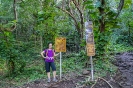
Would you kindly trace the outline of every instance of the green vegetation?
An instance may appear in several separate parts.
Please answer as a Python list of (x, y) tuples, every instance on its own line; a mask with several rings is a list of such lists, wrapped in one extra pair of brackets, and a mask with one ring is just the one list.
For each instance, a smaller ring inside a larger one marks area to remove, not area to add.
[[(21, 85), (27, 82), (33, 81), (39, 79), (46, 78), (46, 75), (44, 67), (44, 62), (41, 58), (40, 53), (43, 49), (47, 48), (47, 44), (50, 42), (54, 43), (54, 39), (59, 36), (66, 37), (67, 41), (67, 52), (63, 54), (63, 61), (62, 66), (63, 70), (63, 74), (78, 70), (83, 71), (80, 69), (86, 69), (90, 70), (89, 65), (88, 67), (89, 60), (85, 50), (86, 44), (84, 37), (85, 28), (84, 27), (84, 23), (90, 19), (93, 23), (94, 35), (96, 50), (96, 54), (93, 58), (94, 62), (94, 67), (96, 72), (95, 77), (101, 76), (105, 76), (108, 72), (112, 75), (118, 69), (111, 63), (114, 59), (115, 54), (123, 52), (133, 51), (133, 18), (133, 4), (132, 0), (83, 0), (60, 0), (62, 1), (54, 0), (35, 0), (33, 3), (33, 0), (0, 0), (0, 60), (0, 80), (0, 84), (3, 85), (7, 83), (13, 85)], [(59, 75), (59, 57), (56, 58), (56, 63), (58, 71), (57, 70), (57, 75)]]

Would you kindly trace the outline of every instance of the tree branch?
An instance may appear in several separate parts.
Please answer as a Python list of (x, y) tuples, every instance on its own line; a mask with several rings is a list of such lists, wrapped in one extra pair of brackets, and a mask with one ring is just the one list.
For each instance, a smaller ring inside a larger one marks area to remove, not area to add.
[(84, 22), (83, 13), (80, 8), (78, 4), (79, 3), (75, 1), (77, 0), (72, 0), (75, 6), (78, 10), (80, 15), (80, 17), (81, 21), (80, 19), (81, 26), (81, 30), (83, 30), (84, 26)]
[(119, 5), (117, 9), (118, 9), (118, 12), (115, 18), (116, 19), (119, 15), (124, 5), (124, 0), (120, 0), (120, 1)]
[[(72, 17), (73, 21), (74, 19), (74, 24), (77, 30), (81, 37), (82, 38), (83, 38), (83, 34), (84, 24), (84, 18), (83, 14), (84, 6), (83, 7), (82, 2), (83, 2), (85, 1), (77, 0), (67, 0), (66, 5), (65, 5), (62, 7), (56, 7), (66, 13), (71, 17)], [(64, 1), (65, 3), (65, 0), (63, 0), (62, 3), (62, 5)]]
[(83, 20), (83, 13), (80, 8), (77, 2), (75, 1), (77, 0), (72, 0), (75, 6), (78, 10), (80, 15), (81, 21)]
[(73, 14), (68, 11), (63, 9), (59, 7), (56, 7), (66, 13), (71, 17), (72, 17), (73, 21), (74, 19), (75, 25), (76, 26), (78, 26), (77, 20), (76, 19), (73, 15)]

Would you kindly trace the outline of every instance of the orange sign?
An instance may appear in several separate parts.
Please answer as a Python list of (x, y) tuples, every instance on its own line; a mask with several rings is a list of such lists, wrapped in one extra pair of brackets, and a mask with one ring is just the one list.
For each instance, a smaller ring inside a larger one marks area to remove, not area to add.
[(95, 45), (93, 44), (87, 44), (87, 55), (90, 56), (94, 56), (95, 54)]
[(59, 38), (55, 38), (55, 51), (58, 52), (66, 52), (66, 38), (60, 37)]

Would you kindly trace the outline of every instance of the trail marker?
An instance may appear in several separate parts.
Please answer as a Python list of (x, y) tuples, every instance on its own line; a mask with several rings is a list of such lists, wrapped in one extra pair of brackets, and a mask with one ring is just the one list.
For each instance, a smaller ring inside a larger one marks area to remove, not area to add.
[(87, 52), (87, 56), (90, 56), (91, 68), (91, 78), (93, 82), (94, 79), (93, 67), (93, 63), (92, 56), (96, 55), (95, 54), (95, 46), (94, 41), (93, 30), (93, 26), (92, 21), (88, 21), (84, 23), (86, 24), (85, 25), (86, 31), (85, 29), (86, 37), (86, 46)]
[(62, 52), (66, 52), (66, 38), (60, 37), (56, 38), (55, 39), (55, 50), (56, 52), (60, 52), (60, 79), (61, 81), (62, 73)]

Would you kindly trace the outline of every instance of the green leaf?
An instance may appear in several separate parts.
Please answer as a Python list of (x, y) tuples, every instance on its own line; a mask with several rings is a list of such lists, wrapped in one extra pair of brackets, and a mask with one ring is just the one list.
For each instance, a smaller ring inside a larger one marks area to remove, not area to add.
[(11, 22), (15, 24), (17, 21), (18, 20), (14, 20)]
[(45, 13), (43, 11), (39, 11), (38, 14), (39, 15), (41, 15)]
[(98, 7), (96, 8), (101, 7), (101, 2), (99, 1), (97, 1), (95, 7)]
[(7, 36), (9, 36), (10, 33), (5, 31), (4, 34)]
[(91, 0), (86, 1), (84, 3), (85, 5), (92, 4), (94, 2)]
[(94, 5), (87, 5), (86, 8), (89, 9), (94, 9)]
[(129, 25), (133, 27), (133, 21), (128, 23), (130, 24)]

